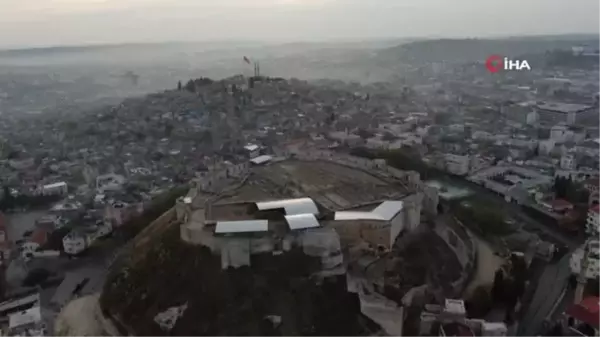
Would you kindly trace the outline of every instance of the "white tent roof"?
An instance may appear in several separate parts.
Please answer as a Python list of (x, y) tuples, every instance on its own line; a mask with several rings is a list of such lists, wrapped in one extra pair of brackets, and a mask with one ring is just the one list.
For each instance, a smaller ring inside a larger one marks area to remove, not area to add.
[(294, 215), (286, 215), (285, 218), (291, 230), (305, 229), (310, 228), (315, 228), (320, 226), (320, 224), (316, 218), (314, 214), (296, 214)]
[(262, 232), (268, 231), (268, 220), (243, 220), (241, 221), (221, 221), (216, 223), (215, 233), (219, 234), (234, 233)]
[(359, 211), (343, 211), (335, 212), (334, 220), (370, 220), (389, 221), (393, 219), (403, 208), (403, 201), (384, 201), (377, 207), (373, 211), (369, 212)]
[(250, 160), (250, 162), (257, 165), (265, 163), (272, 160), (273, 157), (269, 155), (261, 155)]
[(286, 199), (270, 201), (260, 202), (256, 203), (258, 210), (269, 210), (281, 208), (284, 208), (286, 215), (305, 214), (319, 214), (319, 211), (314, 201), (310, 198), (298, 198), (296, 199)]

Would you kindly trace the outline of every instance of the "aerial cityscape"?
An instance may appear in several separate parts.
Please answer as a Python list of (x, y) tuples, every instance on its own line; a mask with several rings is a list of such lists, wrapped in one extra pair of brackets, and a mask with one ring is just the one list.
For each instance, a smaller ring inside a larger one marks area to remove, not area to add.
[[(510, 31), (499, 23), (495, 31), (464, 33), (469, 27), (446, 22), (417, 34), (384, 34), (372, 27), (353, 40), (341, 17), (331, 17), (335, 26), (320, 41), (310, 27), (296, 31), (289, 40), (274, 33), (247, 38), (220, 30), (208, 43), (165, 33), (158, 42), (134, 30), (112, 40), (90, 20), (89, 37), (64, 33), (95, 13), (117, 18), (134, 9), (168, 20), (159, 7), (118, 7), (116, 3), (74, 5), (56, 0), (54, 17), (63, 19), (64, 45), (45, 37), (37, 9), (7, 5), (13, 21), (1, 24), (20, 28), (0, 46), (0, 335), (16, 336), (304, 335), (321, 336), (600, 336), (600, 61), (599, 18), (593, 13), (564, 29), (552, 30), (544, 20), (536, 30)], [(304, 11), (335, 11), (342, 1), (276, 1), (284, 21), (307, 20)], [(368, 16), (388, 6), (381, 0), (372, 5), (347, 3), (349, 17), (361, 8)], [(401, 10), (420, 12), (437, 1), (412, 2)], [(454, 10), (457, 19), (470, 17), (463, 10), (472, 0), (459, 0)], [(244, 5), (235, 2), (214, 11), (230, 10), (232, 23)], [(548, 8), (534, 15), (551, 14), (567, 2), (548, 0)], [(20, 15), (31, 13), (31, 31), (25, 31)], [(272, 10), (261, 0), (252, 11)], [(257, 23), (246, 34), (258, 34), (264, 27)], [(381, 14), (382, 26), (392, 19)], [(206, 27), (216, 24), (207, 17)]]

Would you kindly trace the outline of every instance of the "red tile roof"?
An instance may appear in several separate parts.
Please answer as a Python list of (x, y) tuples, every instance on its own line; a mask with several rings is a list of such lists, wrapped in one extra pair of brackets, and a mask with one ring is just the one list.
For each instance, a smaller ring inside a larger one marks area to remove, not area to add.
[(563, 199), (555, 199), (550, 203), (553, 208), (566, 208), (574, 206), (569, 202)]
[(590, 208), (590, 210), (596, 213), (600, 213), (600, 205), (598, 204), (594, 205), (594, 206)]
[(475, 334), (472, 329), (468, 326), (464, 324), (456, 322), (452, 322), (452, 323), (443, 324), (442, 327), (446, 336), (475, 336)]
[(41, 228), (36, 228), (32, 234), (30, 241), (33, 242), (38, 243), (40, 246), (46, 243), (48, 236), (48, 232), (45, 230)]
[(597, 329), (600, 327), (600, 298), (595, 296), (584, 298), (579, 304), (575, 304), (569, 307), (565, 312), (570, 316), (580, 321), (588, 324)]

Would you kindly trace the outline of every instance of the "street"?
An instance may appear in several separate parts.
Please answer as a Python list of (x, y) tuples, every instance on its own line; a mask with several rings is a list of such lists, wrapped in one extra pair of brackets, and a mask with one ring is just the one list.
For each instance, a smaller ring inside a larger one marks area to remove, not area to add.
[(543, 271), (535, 287), (535, 292), (526, 313), (520, 322), (518, 335), (536, 335), (542, 327), (544, 321), (551, 312), (555, 306), (556, 302), (560, 300), (561, 295), (568, 285), (568, 280), (571, 273), (569, 265), (570, 254), (566, 254), (561, 260), (556, 263), (548, 264)]

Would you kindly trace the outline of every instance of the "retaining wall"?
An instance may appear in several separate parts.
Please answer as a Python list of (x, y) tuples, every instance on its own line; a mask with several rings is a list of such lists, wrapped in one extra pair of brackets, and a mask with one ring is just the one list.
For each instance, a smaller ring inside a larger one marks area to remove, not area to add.
[[(472, 276), (475, 270), (476, 265), (477, 249), (474, 238), (466, 229), (460, 234), (450, 227), (450, 226), (439, 224), (435, 226), (435, 231), (438, 236), (444, 240), (448, 246), (454, 253), (462, 267), (461, 275), (458, 280), (454, 281), (451, 286), (456, 295), (460, 295), (464, 290)], [(462, 226), (459, 222), (457, 226)]]

